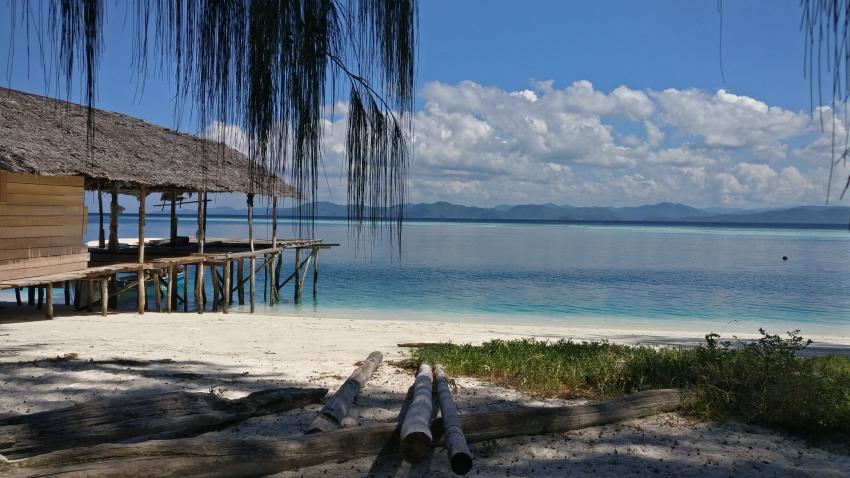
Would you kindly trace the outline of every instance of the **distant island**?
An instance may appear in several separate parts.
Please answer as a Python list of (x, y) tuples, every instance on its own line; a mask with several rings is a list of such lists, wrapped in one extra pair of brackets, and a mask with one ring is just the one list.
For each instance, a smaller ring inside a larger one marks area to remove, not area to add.
[[(405, 210), (405, 219), (416, 220), (499, 221), (601, 222), (647, 222), (651, 223), (678, 222), (744, 224), (786, 224), (847, 226), (850, 221), (850, 206), (801, 206), (771, 209), (696, 208), (683, 204), (666, 202), (657, 204), (628, 207), (583, 207), (550, 204), (503, 205), (487, 208), (460, 205), (447, 202), (408, 204)], [(315, 207), (316, 217), (334, 219), (347, 217), (347, 206), (328, 202), (316, 202)], [(246, 210), (229, 207), (209, 207), (208, 215), (244, 215)], [(280, 208), (279, 217), (283, 218), (297, 216), (294, 208)], [(255, 216), (267, 216), (271, 212), (268, 208), (255, 208)]]

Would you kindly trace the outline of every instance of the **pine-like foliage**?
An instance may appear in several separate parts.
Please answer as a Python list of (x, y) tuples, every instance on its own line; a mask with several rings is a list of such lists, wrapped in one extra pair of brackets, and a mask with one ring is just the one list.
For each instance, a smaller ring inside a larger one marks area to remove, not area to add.
[(114, 3), (101, 0), (10, 0), (10, 13), (18, 24), (27, 26), (28, 37), (33, 34), (42, 50), (41, 61), (56, 61), (44, 68), (65, 82), (66, 91), (79, 74), (89, 112), (88, 125), (89, 142), (96, 142), (93, 110), (99, 61), (104, 48), (103, 21), (107, 5), (121, 18), (134, 39), (134, 53), (130, 65), (142, 81), (152, 69), (172, 72), (179, 104), (190, 101), (201, 129), (215, 122), (239, 125), (247, 135), (255, 191), (262, 193), (270, 186), (265, 171), (288, 176), (307, 204), (314, 204), (318, 186), (325, 107), (335, 102), (336, 91), (350, 92), (346, 151), (350, 218), (357, 226), (367, 221), (375, 227), (386, 224), (397, 231), (403, 214), (406, 175), (411, 152), (412, 119), (418, 0), (139, 0)]

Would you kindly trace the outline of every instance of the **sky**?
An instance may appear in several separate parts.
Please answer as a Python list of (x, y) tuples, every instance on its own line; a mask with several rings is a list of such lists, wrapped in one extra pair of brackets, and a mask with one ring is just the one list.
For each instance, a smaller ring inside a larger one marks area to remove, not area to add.
[[(409, 189), (411, 202), (447, 201), (476, 206), (534, 203), (619, 206), (673, 201), (697, 206), (762, 207), (825, 203), (831, 148), (831, 109), (812, 109), (809, 80), (803, 76), (804, 41), (798, 0), (723, 1), (721, 17), (716, 0), (670, 1), (466, 1), (428, 0), (421, 2), (414, 146)], [(235, 130), (231, 125), (175, 125), (171, 100), (174, 93), (166, 79), (150, 78), (140, 92), (129, 72), (130, 45), (121, 9), (113, 8), (107, 14), (107, 39), (97, 100), (98, 107), (135, 116), (165, 126), (198, 131)], [(22, 54), (23, 31), (11, 32), (8, 18), (0, 20), (0, 61), (7, 65), (4, 85), (37, 93), (45, 93), (43, 74)], [(325, 177), (319, 199), (345, 202), (345, 173), (342, 153), (345, 128), (345, 104), (340, 104), (325, 133), (323, 162)], [(223, 195), (216, 199), (218, 205), (243, 206), (244, 199)], [(18, 53), (10, 64), (7, 54), (12, 40)], [(848, 175), (842, 168), (833, 185)]]

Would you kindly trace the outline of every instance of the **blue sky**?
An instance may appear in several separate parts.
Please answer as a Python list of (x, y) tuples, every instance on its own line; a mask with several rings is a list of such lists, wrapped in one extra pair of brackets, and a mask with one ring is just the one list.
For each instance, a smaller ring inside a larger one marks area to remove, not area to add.
[[(429, 0), (421, 2), (415, 154), (410, 176), (412, 202), (447, 200), (466, 204), (537, 203), (619, 205), (672, 200), (700, 206), (758, 207), (824, 202), (829, 157), (822, 133), (810, 119), (809, 81), (803, 77), (803, 41), (798, 0), (723, 2), (722, 77), (720, 57), (720, 19), (716, 0), (672, 1), (459, 1)], [(136, 116), (165, 126), (174, 127), (168, 80), (150, 78), (141, 97), (135, 92), (129, 70), (130, 37), (123, 33), (123, 11), (110, 2), (98, 107)], [(340, 202), (345, 198), (340, 150), (345, 118), (339, 118), (326, 136), (324, 163), (329, 180), (320, 197)], [(20, 53), (4, 84), (27, 91), (44, 93), (42, 73)], [(0, 21), (0, 59), (5, 62), (10, 40), (8, 18)], [(242, 205), (242, 199), (221, 197), (220, 204)], [(16, 51), (22, 53), (23, 36), (18, 29)]]

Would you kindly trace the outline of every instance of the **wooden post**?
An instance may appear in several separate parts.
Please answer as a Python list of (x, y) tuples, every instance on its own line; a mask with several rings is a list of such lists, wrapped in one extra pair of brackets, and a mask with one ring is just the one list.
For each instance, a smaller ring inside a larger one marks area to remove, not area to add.
[(432, 389), (433, 377), (431, 367), (425, 363), (421, 363), (415, 381), (413, 398), (402, 425), (400, 434), (401, 440), (401, 453), (405, 461), (414, 464), (422, 462), (430, 453), (433, 447), (433, 440), (430, 427), (433, 412)]
[(318, 257), (320, 249), (316, 248), (314, 252), (313, 265), (313, 282), (312, 286), (313, 286), (312, 290), (313, 296), (317, 295), (318, 270)]
[(189, 283), (188, 285), (189, 279), (189, 264), (185, 264), (183, 267), (184, 280), (183, 289), (183, 311), (188, 313), (188, 293)]
[(112, 274), (109, 276), (109, 280), (114, 296), (110, 299), (111, 303), (110, 305), (113, 309), (117, 310), (119, 306), (119, 297), (117, 285), (117, 279), (116, 274)]
[(301, 263), (300, 256), (301, 258), (301, 248), (295, 247), (295, 259), (294, 263), (295, 267), (295, 278), (294, 293), (293, 298), (295, 303), (300, 303), (301, 298), (301, 294), (303, 286), (302, 284)]
[(281, 275), (283, 262), (283, 251), (277, 253), (277, 260), (275, 268), (274, 293), (276, 302), (280, 301), (279, 287), (280, 289), (279, 283)]
[(249, 292), (250, 312), (253, 313), (255, 312), (255, 260), (256, 260), (255, 256), (251, 256), (249, 260)]
[[(247, 211), (249, 243), (250, 251), (254, 253), (255, 249), (253, 231), (253, 206), (254, 194), (250, 193), (247, 196)], [(250, 278), (249, 282), (250, 304), (250, 312), (255, 313), (255, 265), (256, 257), (252, 255), (250, 258)]]
[(354, 400), (367, 381), (371, 378), (377, 368), (381, 364), (383, 357), (382, 353), (374, 350), (367, 358), (348, 378), (325, 404), (307, 431), (306, 434), (329, 431), (340, 428), (342, 421), (347, 415)]
[(162, 308), (160, 280), (160, 269), (154, 269), (151, 274), (152, 276), (153, 288), (155, 300), (155, 308), (156, 312), (160, 313), (162, 312)]
[(176, 288), (174, 287), (176, 279), (176, 269), (174, 265), (170, 265), (168, 268), (167, 296), (167, 312), (170, 313), (173, 311), (174, 299), (176, 292)]
[(102, 278), (100, 281), (101, 299), (101, 312), (102, 316), (106, 316), (108, 309), (108, 282), (106, 278)]
[(83, 285), (82, 282), (78, 280), (70, 281), (73, 286), (73, 304), (74, 308), (78, 310), (81, 308), (82, 292)]
[(473, 465), (472, 455), (464, 435), (457, 410), (452, 398), (447, 377), (441, 364), (435, 364), (436, 386), (442, 418), (442, 422), (446, 446), (452, 471), (458, 475), (466, 475), (471, 469)]
[(120, 212), (120, 207), (118, 200), (117, 186), (113, 186), (111, 193), (110, 216), (110, 224), (108, 248), (108, 252), (118, 252), (120, 247), (118, 240), (118, 223)]
[(273, 253), (268, 256), (267, 267), (269, 272), (269, 283), (270, 287), (269, 292), (269, 304), (271, 305), (277, 302), (277, 279), (275, 275), (275, 265), (277, 258), (277, 254), (273, 252)]
[(47, 284), (46, 295), (46, 300), (45, 319), (53, 319), (53, 283)]
[(272, 199), (272, 247), (275, 248), (277, 247), (277, 218), (278, 214), (277, 209), (277, 198), (275, 195)]
[(28, 305), (31, 306), (35, 305), (35, 302), (36, 288), (32, 286), (28, 287)]
[(199, 191), (197, 194), (198, 198), (197, 226), (197, 232), (196, 232), (198, 244), (198, 252), (203, 254), (204, 250), (204, 244), (205, 240), (204, 235), (205, 230), (204, 227), (204, 214), (205, 216), (204, 208), (205, 206), (203, 198), (203, 193)]
[(212, 310), (216, 313), (219, 309), (219, 298), (220, 284), (217, 272), (217, 266), (211, 262), (210, 267), (210, 273), (213, 291), (213, 299)]
[(103, 202), (103, 193), (100, 185), (100, 181), (98, 181), (98, 188), (97, 192), (98, 202), (99, 226), (98, 245), (99, 249), (105, 249), (106, 245), (105, 240), (104, 219)]
[(239, 305), (242, 306), (245, 304), (244, 271), (244, 258), (239, 258), (237, 265), (237, 274), (238, 278), (237, 287), (237, 296)]
[(204, 277), (203, 279), (204, 271), (204, 265), (203, 261), (197, 263), (196, 270), (196, 286), (195, 295), (197, 307), (197, 313), (202, 315), (205, 304), (204, 303)]
[(44, 297), (44, 287), (38, 287), (38, 299), (36, 308), (37, 310), (41, 310), (43, 309)]
[(65, 305), (71, 305), (70, 281), (64, 281), (64, 301)]
[(137, 310), (139, 314), (144, 314), (146, 299), (145, 274), (143, 266), (145, 258), (145, 250), (144, 246), (145, 236), (145, 201), (146, 195), (145, 186), (140, 186), (139, 197), (139, 214), (138, 251), (138, 262), (140, 266), (137, 276), (138, 280), (137, 289)]
[(170, 243), (171, 247), (175, 247), (177, 244), (178, 220), (176, 212), (176, 205), (177, 191), (170, 191)]
[(231, 274), (231, 265), (229, 259), (227, 263), (226, 261), (223, 266), (223, 285), (222, 310), (224, 314), (228, 314), (228, 310), (230, 302)]
[[(236, 261), (228, 261), (230, 265), (230, 269), (231, 281), (233, 281), (235, 276), (236, 276)], [(234, 291), (232, 287), (231, 285), (231, 287), (228, 291), (228, 300), (229, 304), (233, 304)]]
[(86, 308), (89, 313), (93, 310), (93, 304), (94, 288), (93, 279), (89, 278), (87, 281), (87, 287)]
[(15, 292), (16, 302), (17, 306), (22, 306), (21, 289), (22, 288), (15, 288)]

